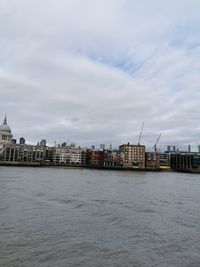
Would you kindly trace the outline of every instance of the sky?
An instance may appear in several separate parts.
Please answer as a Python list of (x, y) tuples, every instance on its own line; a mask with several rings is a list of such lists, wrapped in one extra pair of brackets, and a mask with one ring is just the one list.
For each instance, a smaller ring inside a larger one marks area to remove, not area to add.
[(137, 145), (142, 123), (144, 120), (144, 128), (141, 142), (151, 149), (160, 133), (159, 147), (164, 148), (168, 145), (175, 145), (182, 148), (192, 143), (200, 143), (200, 0), (192, 0), (79, 0), (0, 0), (0, 118), (2, 122), (6, 113), (14, 138), (25, 137), (27, 141), (34, 144), (45, 138), (48, 144), (67, 142), (74, 143), (84, 146), (98, 145), (103, 143), (107, 145), (111, 144), (115, 147), (128, 142)]

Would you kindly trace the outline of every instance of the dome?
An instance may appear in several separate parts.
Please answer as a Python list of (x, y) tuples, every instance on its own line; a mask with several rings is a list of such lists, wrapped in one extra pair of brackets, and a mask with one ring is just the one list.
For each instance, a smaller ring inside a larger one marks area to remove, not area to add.
[(7, 120), (6, 115), (4, 121), (2, 125), (0, 125), (0, 144), (8, 144), (12, 143), (12, 136), (10, 127), (7, 124)]
[(0, 125), (0, 132), (2, 132), (6, 134), (6, 133), (10, 134), (11, 133), (11, 129), (10, 128), (7, 124), (7, 121), (6, 116), (2, 125)]
[(11, 130), (9, 126), (4, 124), (3, 124), (1, 125), (0, 126), (0, 132), (11, 133)]

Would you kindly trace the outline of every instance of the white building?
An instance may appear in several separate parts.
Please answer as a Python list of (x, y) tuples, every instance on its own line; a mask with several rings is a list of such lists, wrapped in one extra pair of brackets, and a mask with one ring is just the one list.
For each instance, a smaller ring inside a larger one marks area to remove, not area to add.
[(7, 119), (5, 115), (5, 117), (2, 125), (0, 125), (0, 154), (1, 154), (6, 146), (7, 145), (12, 144), (12, 136), (10, 127), (7, 124)]
[(56, 164), (76, 165), (85, 165), (86, 159), (86, 153), (84, 149), (72, 147), (57, 147), (55, 148), (54, 149), (53, 158), (53, 162)]

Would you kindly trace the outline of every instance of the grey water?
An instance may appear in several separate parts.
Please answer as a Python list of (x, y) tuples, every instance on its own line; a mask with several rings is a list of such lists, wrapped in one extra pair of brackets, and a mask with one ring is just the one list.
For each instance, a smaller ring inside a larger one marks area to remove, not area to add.
[(105, 267), (109, 266), (164, 267), (200, 267), (200, 175), (175, 173), (163, 173), (77, 169), (51, 168), (26, 168), (0, 167), (0, 267), (35, 267), (68, 266)]

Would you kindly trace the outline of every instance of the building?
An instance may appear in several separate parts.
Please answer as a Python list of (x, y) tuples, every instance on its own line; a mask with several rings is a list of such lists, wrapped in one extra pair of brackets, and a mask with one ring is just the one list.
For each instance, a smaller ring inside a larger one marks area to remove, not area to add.
[(10, 144), (8, 145), (6, 145), (5, 150), (4, 150), (2, 159), (4, 162), (11, 163), (17, 162), (20, 163), (31, 163), (35, 162), (44, 163), (46, 158), (46, 150), (40, 147), (30, 145)]
[(64, 147), (60, 146), (53, 149), (53, 162), (54, 164), (63, 165), (79, 165), (84, 166), (86, 163), (86, 150), (79, 147), (77, 148), (73, 146), (68, 146)]
[(0, 144), (2, 147), (7, 144), (11, 144), (12, 142), (12, 135), (11, 130), (7, 123), (7, 119), (5, 115), (5, 117), (2, 125), (0, 125)]
[(30, 145), (11, 144), (7, 144), (1, 156), (1, 161), (5, 162), (6, 163), (22, 163), (20, 164), (27, 163), (31, 163), (50, 164), (53, 160), (53, 148), (49, 147), (36, 146)]
[(16, 139), (12, 139), (12, 143), (15, 144), (17, 143), (17, 140)]
[(123, 167), (123, 161), (122, 152), (121, 154), (119, 150), (106, 149), (106, 150), (102, 151), (104, 152), (103, 155), (103, 166), (106, 167)]
[[(170, 166), (170, 156), (172, 153), (165, 152), (163, 153), (158, 153), (159, 159), (159, 163), (161, 168), (169, 168)], [(175, 153), (174, 151), (173, 154)]]
[(24, 137), (20, 137), (19, 142), (19, 144), (24, 145), (25, 143), (25, 138)]
[(40, 141), (40, 146), (45, 147), (46, 147), (46, 141), (47, 140), (43, 139)]
[(104, 152), (103, 150), (93, 149), (88, 149), (86, 152), (86, 162), (87, 166), (94, 167), (103, 167), (104, 163)]
[(200, 153), (200, 145), (198, 144), (192, 144), (194, 145), (189, 145), (188, 148), (188, 152), (193, 153)]
[(179, 153), (172, 155), (171, 156), (170, 161), (170, 165), (172, 169), (179, 171), (196, 171), (200, 172), (200, 153), (188, 153), (182, 152), (184, 153)]
[(119, 150), (122, 156), (123, 160), (123, 167), (128, 168), (145, 168), (145, 146), (143, 145), (132, 145), (128, 143), (129, 144), (124, 144), (119, 147)]
[(151, 168), (156, 169), (160, 168), (160, 159), (158, 153), (152, 152), (146, 152), (145, 155), (145, 164), (146, 168)]
[(168, 145), (167, 148), (167, 152), (175, 152), (176, 150), (176, 146), (172, 145)]

